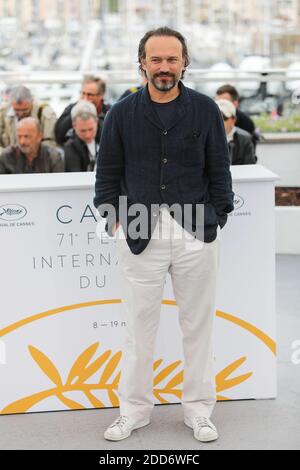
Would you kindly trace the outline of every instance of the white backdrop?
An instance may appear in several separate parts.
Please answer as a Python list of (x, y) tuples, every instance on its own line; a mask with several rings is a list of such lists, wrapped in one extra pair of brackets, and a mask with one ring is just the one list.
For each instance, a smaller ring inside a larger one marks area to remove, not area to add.
[[(93, 206), (93, 175), (22, 175), (14, 180), (14, 176), (0, 178), (0, 236), (1, 258), (0, 275), (1, 297), (0, 338), (0, 414), (116, 406), (118, 402), (116, 393), (120, 371), (121, 339), (124, 328), (118, 271), (114, 240), (107, 237), (102, 226), (100, 240), (96, 234), (96, 211)], [(275, 272), (274, 225), (274, 175), (262, 167), (232, 167), (235, 196), (235, 209), (221, 233), (221, 259), (218, 284), (215, 345), (217, 390), (219, 399), (274, 398), (276, 394)], [(171, 403), (180, 401), (183, 369), (181, 338), (170, 280), (166, 284), (154, 365), (154, 395), (157, 403)]]

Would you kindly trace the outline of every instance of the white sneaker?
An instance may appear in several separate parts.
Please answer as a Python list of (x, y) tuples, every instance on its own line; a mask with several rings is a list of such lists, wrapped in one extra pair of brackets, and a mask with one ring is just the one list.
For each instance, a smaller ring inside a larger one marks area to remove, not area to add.
[(198, 440), (202, 442), (209, 442), (217, 440), (219, 436), (216, 428), (213, 424), (209, 418), (198, 416), (200, 417), (195, 417), (193, 421), (193, 424), (190, 424), (185, 418), (185, 421), (184, 421), (186, 425), (194, 430), (194, 437)]
[(128, 438), (131, 434), (133, 430), (146, 426), (150, 423), (150, 419), (146, 419), (143, 421), (135, 422), (131, 421), (129, 417), (125, 416), (121, 416), (115, 420), (107, 429), (104, 434), (104, 438), (108, 440), (115, 441), (119, 441)]

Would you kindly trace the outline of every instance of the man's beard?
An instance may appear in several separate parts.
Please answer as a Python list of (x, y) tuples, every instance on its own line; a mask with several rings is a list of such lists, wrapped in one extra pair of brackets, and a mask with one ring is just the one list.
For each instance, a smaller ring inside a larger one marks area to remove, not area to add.
[(34, 148), (32, 146), (28, 147), (30, 146), (21, 146), (19, 143), (18, 146), (20, 150), (24, 155), (28, 155), (34, 152)]
[[(163, 73), (159, 74), (155, 74), (152, 78), (151, 76), (150, 80), (152, 84), (158, 91), (167, 92), (174, 88), (178, 83), (179, 80), (177, 80), (175, 74), (167, 73)], [(169, 77), (172, 79), (170, 80), (164, 80), (164, 77)], [(159, 79), (159, 81), (156, 80)]]

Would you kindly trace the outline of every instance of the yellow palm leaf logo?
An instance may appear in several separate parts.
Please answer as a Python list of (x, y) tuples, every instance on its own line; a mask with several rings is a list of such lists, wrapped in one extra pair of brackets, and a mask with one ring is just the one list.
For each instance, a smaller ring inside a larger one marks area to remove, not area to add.
[[(222, 370), (221, 372), (217, 374), (216, 378), (217, 394), (229, 389), (235, 387), (249, 379), (253, 374), (252, 372), (232, 378), (230, 380), (229, 376), (235, 371), (244, 363), (245, 363), (247, 359), (246, 357), (242, 357), (235, 361)], [(224, 397), (220, 395), (217, 395), (218, 400), (221, 401), (229, 400), (229, 398)]]
[[(42, 352), (33, 346), (29, 346), (29, 352), (36, 363), (53, 384), (52, 388), (18, 400), (5, 407), (0, 414), (25, 413), (37, 404), (49, 397), (57, 397), (68, 409), (87, 409), (83, 405), (67, 397), (66, 392), (82, 392), (90, 402), (93, 408), (104, 408), (105, 404), (94, 395), (99, 390), (106, 392), (110, 404), (115, 407), (119, 406), (117, 391), (121, 373), (119, 366), (122, 355), (121, 351), (113, 354), (111, 350), (107, 350), (93, 360), (99, 345), (98, 341), (90, 346), (80, 354), (71, 368), (65, 383), (54, 363)], [(158, 372), (163, 363), (163, 359), (158, 359), (153, 366), (154, 373), (153, 393), (159, 402), (165, 404), (169, 403), (163, 395), (173, 395), (180, 399), (182, 398), (182, 390), (178, 387), (183, 383), (184, 370), (179, 368), (183, 362), (179, 360), (165, 366)], [(251, 377), (253, 372), (232, 378), (228, 377), (246, 361), (247, 357), (242, 357), (227, 367), (216, 376), (217, 394), (238, 385)], [(86, 382), (98, 373), (99, 380), (95, 383)], [(217, 395), (218, 400), (230, 400), (223, 396)]]

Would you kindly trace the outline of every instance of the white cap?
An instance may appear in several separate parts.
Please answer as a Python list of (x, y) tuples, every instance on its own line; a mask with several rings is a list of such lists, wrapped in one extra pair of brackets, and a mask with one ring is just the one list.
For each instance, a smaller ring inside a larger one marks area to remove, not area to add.
[(232, 102), (228, 100), (224, 99), (217, 99), (216, 102), (222, 114), (227, 118), (237, 117), (236, 116), (236, 109)]

